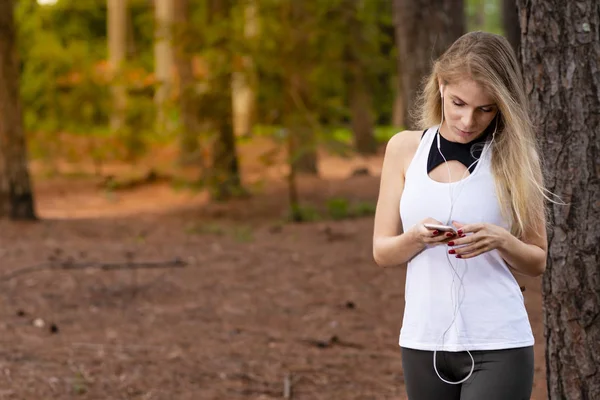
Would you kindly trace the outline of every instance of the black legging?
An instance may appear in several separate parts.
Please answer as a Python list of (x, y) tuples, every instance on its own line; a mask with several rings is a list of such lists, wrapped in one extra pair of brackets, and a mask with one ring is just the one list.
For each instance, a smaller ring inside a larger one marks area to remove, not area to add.
[[(483, 351), (470, 351), (476, 364), (473, 373), (469, 379), (461, 384), (449, 384), (442, 381), (437, 375), (433, 367), (433, 352), (402, 348), (402, 362), (407, 393), (410, 400), (529, 400), (532, 392), (534, 369), (534, 355), (532, 346), (512, 349)], [(439, 374), (447, 381), (455, 382), (464, 379), (468, 374), (473, 364), (468, 353), (464, 352), (437, 352), (436, 359), (436, 364)]]

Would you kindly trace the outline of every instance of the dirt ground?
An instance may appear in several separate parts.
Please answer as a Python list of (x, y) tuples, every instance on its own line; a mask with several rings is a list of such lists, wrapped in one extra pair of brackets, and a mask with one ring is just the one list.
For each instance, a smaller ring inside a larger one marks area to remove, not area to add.
[[(372, 217), (289, 225), (280, 222), (286, 206), (285, 188), (273, 181), (251, 198), (223, 204), (208, 204), (205, 195), (187, 190), (176, 191), (165, 182), (114, 193), (100, 191), (92, 179), (71, 179), (36, 180), (37, 207), (42, 220), (36, 223), (0, 222), (1, 298), (0, 341), (0, 399), (182, 399), (281, 399), (288, 388), (294, 400), (405, 399), (400, 353), (397, 342), (403, 310), (405, 269), (399, 268), (381, 269), (374, 264), (371, 251)], [(327, 158), (321, 163), (322, 179), (305, 179), (300, 183), (303, 201), (318, 203), (330, 196), (343, 196), (353, 200), (376, 201), (381, 156), (366, 160)], [(536, 340), (536, 369), (533, 399), (546, 399), (540, 279), (518, 278), (526, 287), (525, 296)], [(69, 270), (41, 270), (10, 277), (11, 272), (49, 262), (99, 263), (165, 261), (180, 259), (188, 265), (151, 269), (100, 270), (96, 268)], [(349, 177), (356, 166), (369, 166), (371, 175)]]

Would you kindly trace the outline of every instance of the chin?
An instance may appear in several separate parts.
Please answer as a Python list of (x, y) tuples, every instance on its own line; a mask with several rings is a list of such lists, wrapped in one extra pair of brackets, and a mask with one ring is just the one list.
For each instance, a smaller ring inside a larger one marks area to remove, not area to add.
[(466, 131), (461, 130), (455, 127), (454, 130), (455, 135), (457, 139), (457, 142), (466, 143), (467, 143), (475, 139), (480, 136), (482, 132), (476, 130)]

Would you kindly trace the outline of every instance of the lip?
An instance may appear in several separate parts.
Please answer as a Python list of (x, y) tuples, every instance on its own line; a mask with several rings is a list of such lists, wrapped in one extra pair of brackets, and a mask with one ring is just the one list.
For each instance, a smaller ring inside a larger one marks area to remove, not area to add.
[(473, 135), (474, 131), (464, 131), (457, 128), (458, 134), (464, 137), (468, 137), (472, 135)]

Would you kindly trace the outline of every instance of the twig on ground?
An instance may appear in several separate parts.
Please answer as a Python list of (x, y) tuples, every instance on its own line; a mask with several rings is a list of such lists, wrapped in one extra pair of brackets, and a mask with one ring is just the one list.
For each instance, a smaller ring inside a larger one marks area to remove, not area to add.
[(160, 261), (126, 262), (105, 263), (99, 262), (89, 262), (79, 263), (71, 261), (61, 262), (45, 263), (35, 266), (15, 270), (0, 277), (0, 282), (5, 282), (19, 276), (44, 270), (80, 270), (92, 268), (106, 270), (125, 270), (148, 269), (177, 268), (186, 266), (187, 262), (179, 258), (172, 259), (174, 260)]

